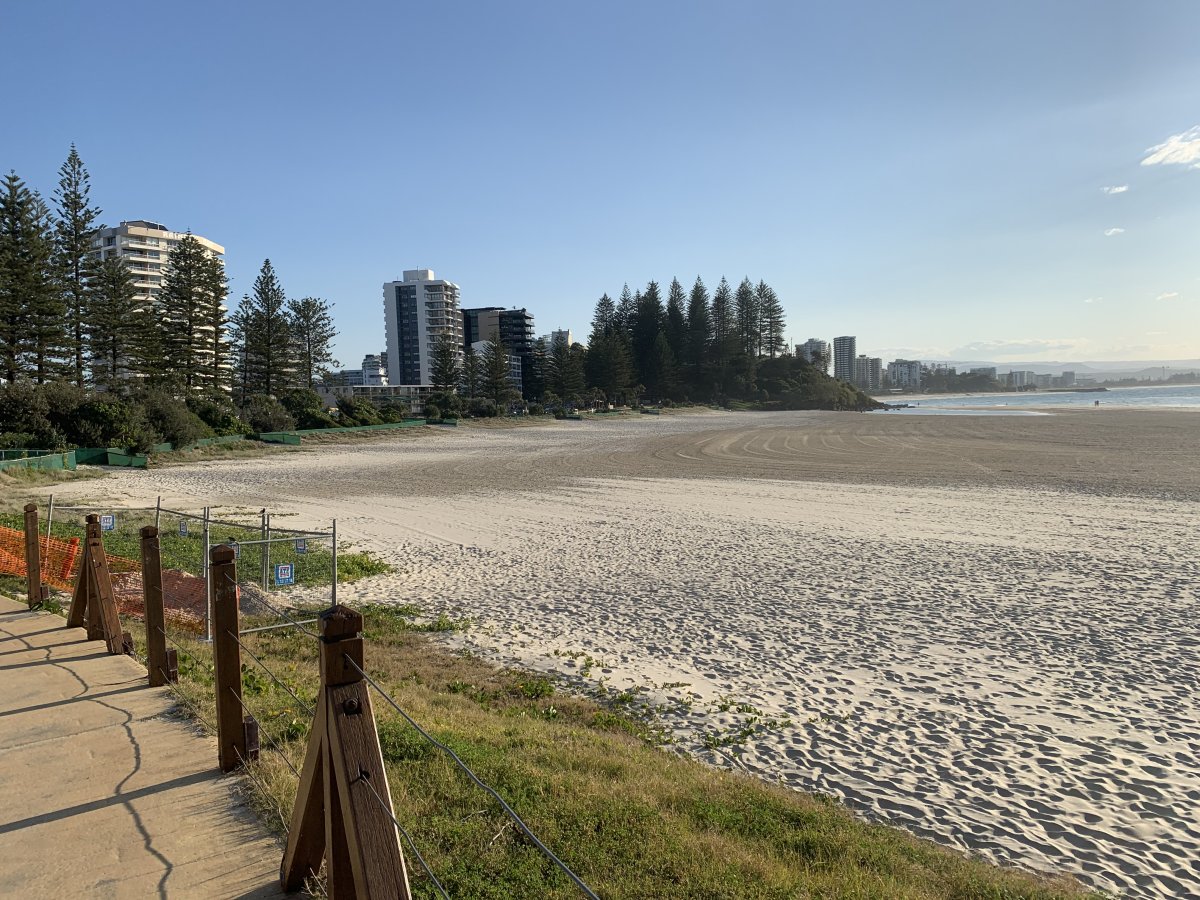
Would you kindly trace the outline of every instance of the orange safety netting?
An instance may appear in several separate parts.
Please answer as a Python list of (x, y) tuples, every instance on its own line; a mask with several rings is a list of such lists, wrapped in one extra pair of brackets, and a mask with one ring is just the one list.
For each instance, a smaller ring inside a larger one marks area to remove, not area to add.
[[(206, 586), (202, 578), (174, 570), (163, 570), (164, 617), (169, 623), (191, 631), (199, 630), (203, 623), (206, 607)], [(42, 535), (39, 539), (42, 582), (67, 593), (73, 592), (83, 545), (78, 537), (65, 540)], [(140, 562), (106, 554), (114, 594), (120, 613), (144, 619), (143, 589)], [(27, 578), (24, 531), (0, 526), (0, 573)]]
[[(42, 579), (44, 583), (68, 592), (73, 589), (78, 561), (82, 551), (80, 538), (64, 540), (42, 536), (40, 540)], [(26, 578), (25, 542), (24, 531), (0, 526), (0, 573)]]

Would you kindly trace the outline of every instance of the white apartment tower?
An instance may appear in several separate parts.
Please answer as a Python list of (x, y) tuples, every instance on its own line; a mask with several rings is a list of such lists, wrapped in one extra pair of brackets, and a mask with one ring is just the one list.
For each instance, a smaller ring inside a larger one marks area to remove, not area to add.
[(834, 352), (834, 377), (839, 380), (852, 383), (855, 379), (856, 336), (841, 336), (834, 338), (833, 344)]
[[(156, 300), (162, 292), (164, 281), (169, 269), (169, 256), (186, 234), (168, 230), (164, 225), (145, 220), (121, 221), (119, 226), (101, 229), (93, 239), (92, 254), (99, 260), (120, 258), (132, 273), (136, 290), (135, 309), (139, 309)], [(192, 236), (209, 255), (224, 263), (225, 247), (202, 236), (193, 234)], [(170, 321), (170, 310), (163, 310), (163, 322)], [(198, 325), (198, 330), (211, 333), (211, 327)], [(211, 358), (196, 360), (201, 365), (211, 362)]]
[(887, 377), (891, 387), (906, 390), (919, 390), (921, 386), (921, 380), (922, 366), (920, 362), (913, 360), (897, 359), (887, 365)]
[(828, 342), (815, 338), (811, 338), (802, 344), (797, 345), (796, 351), (798, 356), (827, 374), (830, 361), (830, 350)]
[[(157, 297), (161, 292), (170, 253), (186, 235), (170, 231), (163, 225), (144, 220), (122, 221), (119, 226), (100, 230), (93, 241), (93, 254), (100, 260), (118, 256), (132, 272), (138, 293), (138, 303)], [(224, 261), (225, 247), (194, 233), (193, 237), (210, 255)]]
[(404, 270), (402, 280), (385, 283), (383, 287), (388, 381), (392, 385), (432, 385), (432, 356), (439, 340), (444, 337), (449, 339), (457, 354), (462, 357), (463, 319), (459, 306), (459, 288), (456, 284), (435, 278), (435, 273), (428, 269)]

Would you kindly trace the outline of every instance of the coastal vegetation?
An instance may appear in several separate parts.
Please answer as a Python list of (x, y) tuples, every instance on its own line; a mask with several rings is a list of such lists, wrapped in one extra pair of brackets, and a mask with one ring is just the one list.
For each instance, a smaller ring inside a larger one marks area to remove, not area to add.
[[(665, 302), (656, 280), (633, 293), (626, 284), (616, 302), (605, 293), (596, 304), (587, 346), (568, 342), (562, 334), (552, 341), (538, 340), (522, 368), (523, 400), (551, 410), (564, 407), (700, 402), (780, 409), (867, 409), (879, 405), (857, 388), (829, 377), (824, 369), (790, 353), (783, 337), (785, 320), (781, 302), (771, 286), (744, 278), (734, 290), (724, 277), (711, 294), (699, 276), (687, 292), (676, 277), (669, 286)], [(452, 345), (444, 341), (434, 356), (435, 403), (442, 412), (468, 410), (476, 398), (487, 398), (502, 408), (522, 398), (508, 379), (507, 349), (493, 340), (482, 355), (468, 352), (460, 366)]]
[[(139, 450), (163, 441), (181, 444), (205, 437), (293, 427), (297, 411), (308, 411), (309, 394), (289, 397), (295, 391), (309, 391), (337, 364), (330, 349), (336, 333), (329, 301), (314, 297), (287, 299), (269, 259), (232, 317), (227, 315), (228, 286), (220, 260), (188, 232), (170, 251), (161, 288), (140, 303), (132, 269), (116, 254), (99, 261), (93, 252), (102, 212), (90, 203), (90, 176), (73, 144), (49, 204), (13, 171), (0, 183), (0, 383), (0, 446), (116, 446)], [(368, 413), (359, 409), (339, 424), (371, 424), (394, 420), (394, 409)]]

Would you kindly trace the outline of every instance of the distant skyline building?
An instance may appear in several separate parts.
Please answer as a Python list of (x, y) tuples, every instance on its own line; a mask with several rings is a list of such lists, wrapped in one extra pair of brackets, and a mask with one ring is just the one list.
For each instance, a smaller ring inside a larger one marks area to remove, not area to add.
[(463, 320), (459, 308), (460, 290), (458, 285), (436, 277), (432, 269), (404, 270), (402, 279), (383, 284), (388, 376), (390, 385), (432, 385), (432, 357), (438, 343), (442, 338), (448, 339), (461, 361), (463, 341)]
[(887, 365), (887, 379), (890, 387), (906, 390), (919, 390), (921, 386), (921, 377), (922, 365), (920, 361), (901, 359), (897, 359)]
[(974, 367), (969, 370), (969, 374), (978, 375), (984, 375), (991, 378), (997, 378), (997, 369), (994, 365), (990, 367)]
[(523, 308), (484, 307), (463, 310), (463, 340), (464, 348), (480, 341), (489, 341), (498, 337), (516, 356), (527, 357), (532, 354), (534, 341), (534, 317)]
[(828, 342), (815, 338), (811, 338), (802, 344), (797, 345), (797, 355), (827, 374), (830, 363), (830, 348)]
[(856, 342), (856, 336), (841, 336), (833, 338), (834, 378), (846, 382), (853, 382), (855, 378)]
[(362, 364), (363, 385), (370, 386), (384, 385), (388, 384), (383, 361), (379, 355), (369, 354), (364, 357)]
[(548, 350), (558, 339), (563, 339), (570, 347), (574, 342), (573, 335), (571, 329), (561, 329), (552, 331), (546, 335), (542, 335), (540, 339), (544, 341)]
[(878, 358), (868, 357), (864, 355), (860, 355), (855, 358), (854, 365), (854, 375), (853, 384), (864, 392), (877, 391), (881, 390), (882, 372), (882, 360)]

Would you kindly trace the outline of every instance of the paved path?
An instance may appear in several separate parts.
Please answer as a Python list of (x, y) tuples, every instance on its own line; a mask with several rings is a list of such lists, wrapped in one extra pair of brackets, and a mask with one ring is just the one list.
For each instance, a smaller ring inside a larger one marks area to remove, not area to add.
[(233, 795), (237, 780), (221, 776), (216, 767), (215, 742), (169, 713), (176, 703), (168, 688), (147, 688), (145, 671), (133, 658), (107, 655), (101, 642), (87, 640), (83, 629), (68, 629), (60, 615), (30, 612), (22, 605), (0, 597), (0, 896), (31, 898), (93, 897), (98, 898), (152, 897), (253, 898), (279, 897), (278, 874), (282, 850)]

